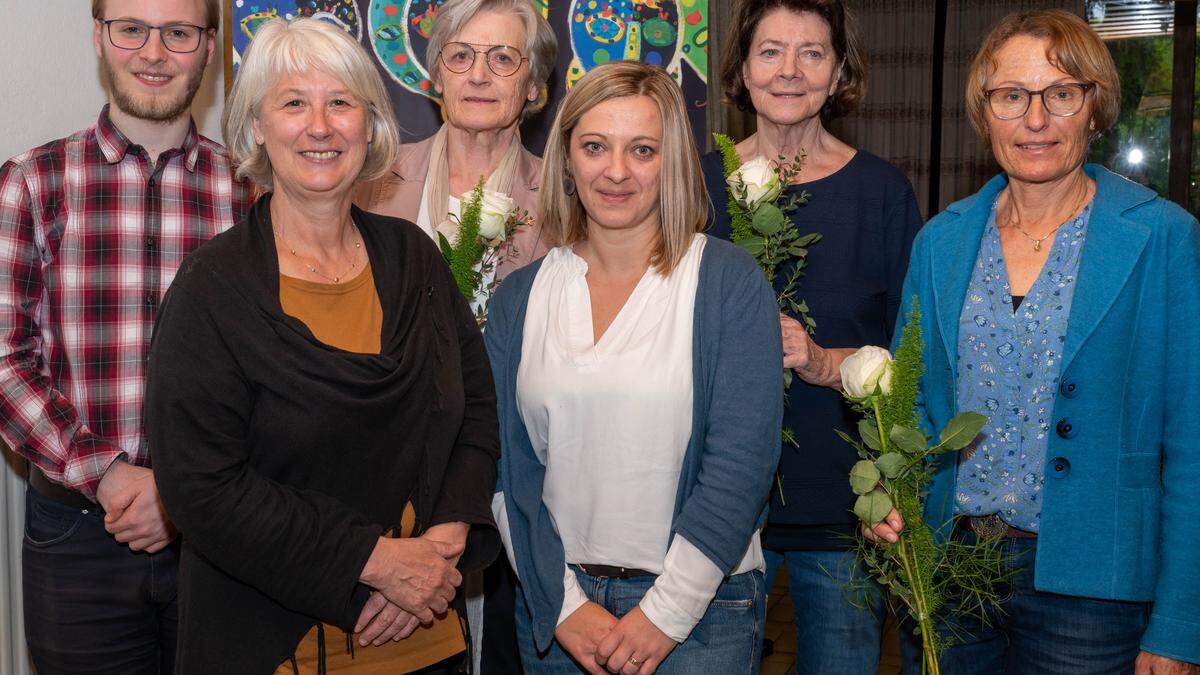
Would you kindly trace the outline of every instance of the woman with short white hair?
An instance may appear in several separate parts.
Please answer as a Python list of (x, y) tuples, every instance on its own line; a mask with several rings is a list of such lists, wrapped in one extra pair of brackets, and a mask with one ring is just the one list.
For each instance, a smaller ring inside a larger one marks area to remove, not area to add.
[(530, 0), (450, 0), (438, 9), (427, 51), (427, 63), (435, 91), (440, 95), (445, 123), (432, 137), (404, 147), (390, 172), (357, 193), (356, 202), (367, 211), (413, 220), (433, 238), (440, 231), (453, 241), (458, 229), (451, 217), (459, 214), (461, 197), (484, 179), (487, 189), (509, 196), (535, 219), (532, 225), (520, 229), (509, 243), (496, 274), (501, 278), (545, 253), (536, 216), (542, 161), (520, 144), (519, 124), (528, 116), (542, 109), (548, 98), (547, 84), (557, 54), (557, 39), (549, 25)]
[(370, 56), (342, 30), (318, 20), (272, 21), (258, 31), (227, 104), (223, 131), (239, 176), (251, 178), (266, 191), (243, 222), (204, 245), (185, 260), (161, 307), (149, 364), (146, 422), (163, 504), (182, 534), (178, 673), (253, 673), (330, 671), (413, 672), (463, 651), (457, 620), (443, 620), (464, 572), (482, 569), (500, 549), (489, 506), (498, 458), (494, 393), (479, 330), (435, 245), (411, 223), (361, 212), (350, 203), (354, 185), (382, 174), (394, 162), (399, 139), (388, 97)]

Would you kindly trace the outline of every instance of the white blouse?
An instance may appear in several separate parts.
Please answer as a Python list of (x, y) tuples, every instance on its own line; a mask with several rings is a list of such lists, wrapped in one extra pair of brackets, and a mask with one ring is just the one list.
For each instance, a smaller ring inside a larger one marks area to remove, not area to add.
[[(543, 498), (563, 542), (567, 564), (599, 564), (643, 569), (660, 575), (639, 604), (649, 620), (674, 640), (682, 642), (705, 613), (725, 573), (683, 536), (672, 536), (671, 525), (682, 463), (691, 435), (693, 396), (693, 319), (700, 264), (706, 237), (697, 234), (684, 257), (668, 278), (649, 268), (600, 340), (594, 341), (586, 262), (566, 246), (549, 251), (530, 290), (517, 383), (517, 405), (534, 450), (546, 468)], [(565, 595), (559, 624), (588, 600), (570, 567), (564, 570)], [(763, 568), (761, 549), (756, 532), (734, 574)], [(497, 518), (507, 530), (506, 517)]]

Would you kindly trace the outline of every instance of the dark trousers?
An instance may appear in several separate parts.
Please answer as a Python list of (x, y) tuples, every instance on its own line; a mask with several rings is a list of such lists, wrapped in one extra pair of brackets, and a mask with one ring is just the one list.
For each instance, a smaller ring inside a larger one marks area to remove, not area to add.
[(517, 639), (515, 595), (517, 591), (516, 577), (505, 554), (502, 550), (498, 557), (484, 572), (484, 620), (480, 664), (480, 675), (519, 675), (523, 673)]
[(174, 670), (177, 623), (176, 580), (178, 565), (178, 543), (155, 554), (135, 553), (106, 533), (100, 508), (82, 509), (64, 505), (27, 488), (25, 531), (23, 550), (23, 579), (26, 637), (37, 675), (79, 674), (100, 675), (171, 674)]
[[(1004, 551), (1009, 557), (1009, 566), (1015, 573), (1010, 596), (1002, 604), (1003, 611), (994, 616), (986, 626), (971, 620), (962, 620), (951, 644), (940, 660), (941, 670), (948, 675), (1003, 673), (1007, 675), (1121, 675), (1132, 672), (1142, 635), (1148, 623), (1151, 603), (1092, 599), (1044, 592), (1034, 589), (1034, 563), (1036, 558), (1037, 538), (1010, 538), (1004, 539)], [(971, 541), (975, 535), (959, 531), (964, 538)]]

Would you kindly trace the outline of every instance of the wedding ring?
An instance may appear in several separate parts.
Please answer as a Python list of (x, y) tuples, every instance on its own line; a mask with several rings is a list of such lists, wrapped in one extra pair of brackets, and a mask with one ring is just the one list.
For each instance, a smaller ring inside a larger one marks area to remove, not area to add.
[(629, 656), (628, 662), (636, 667), (641, 665), (642, 661), (633, 656)]

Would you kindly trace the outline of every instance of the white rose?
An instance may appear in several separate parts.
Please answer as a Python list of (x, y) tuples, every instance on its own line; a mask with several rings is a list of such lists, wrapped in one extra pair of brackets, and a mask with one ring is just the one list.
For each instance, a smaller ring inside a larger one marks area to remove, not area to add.
[(751, 213), (761, 204), (774, 202), (782, 190), (782, 186), (777, 173), (766, 158), (760, 156), (744, 164), (727, 178), (727, 182), (733, 189), (735, 195), (740, 195), (744, 187), (745, 199), (743, 206)]
[(875, 346), (864, 346), (843, 361), (840, 368), (843, 391), (851, 398), (861, 400), (874, 394), (877, 384), (882, 394), (890, 394), (892, 358), (888, 350)]
[(506, 233), (505, 226), (516, 205), (514, 200), (507, 195), (491, 191), (485, 189), (482, 194), (479, 233), (480, 237), (490, 242), (503, 241)]

